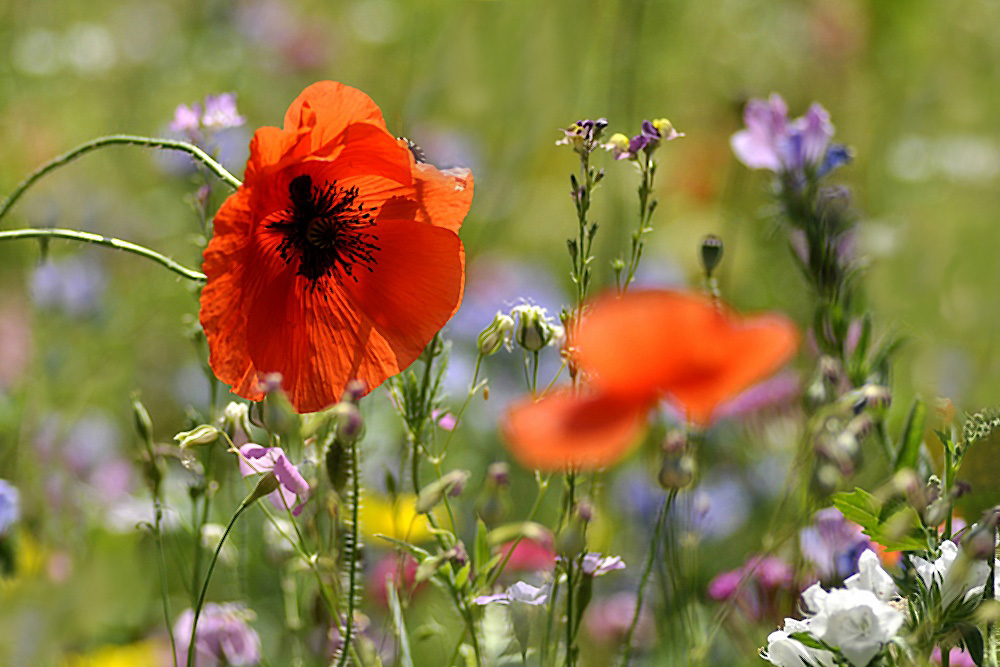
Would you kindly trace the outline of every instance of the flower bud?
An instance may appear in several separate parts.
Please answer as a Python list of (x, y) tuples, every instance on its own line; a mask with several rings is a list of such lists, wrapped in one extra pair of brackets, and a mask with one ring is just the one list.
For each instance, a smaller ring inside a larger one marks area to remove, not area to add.
[(972, 558), (980, 560), (989, 560), (995, 556), (996, 544), (996, 533), (997, 525), (1000, 520), (1000, 506), (986, 510), (979, 522), (962, 541), (963, 550)]
[(147, 410), (137, 396), (134, 395), (132, 401), (133, 414), (137, 431), (145, 444), (152, 445), (153, 433), (153, 429), (150, 417)]
[(342, 440), (336, 437), (331, 439), (324, 456), (325, 464), (328, 478), (334, 490), (340, 495), (347, 483), (349, 467), (348, 458), (348, 448)]
[(513, 330), (515, 325), (514, 321), (510, 316), (497, 312), (491, 324), (479, 334), (477, 342), (479, 354), (486, 356), (494, 354), (509, 340), (510, 334)]
[(353, 441), (357, 439), (361, 432), (364, 426), (362, 415), (355, 403), (347, 401), (342, 401), (335, 406), (330, 412), (337, 427), (337, 434), (338, 438), (344, 438)]
[(273, 470), (268, 472), (259, 479), (255, 487), (244, 500), (241, 506), (246, 506), (251, 504), (262, 497), (266, 496), (278, 489), (279, 485), (279, 481), (276, 476)]
[(510, 470), (508, 464), (503, 462), (494, 462), (487, 468), (487, 479), (494, 485), (500, 487), (505, 487), (509, 485), (509, 474)]
[(348, 382), (344, 390), (342, 401), (350, 402), (356, 404), (368, 393), (366, 385), (364, 381), (357, 379), (355, 379)]
[(525, 349), (532, 352), (536, 352), (548, 345), (561, 327), (557, 327), (548, 317), (546, 309), (535, 305), (525, 304), (514, 308), (511, 313), (517, 315), (517, 323), (515, 337), (518, 344)]
[(718, 236), (710, 234), (703, 239), (701, 247), (701, 257), (703, 269), (706, 275), (710, 277), (721, 260), (723, 253), (723, 242)]
[(446, 494), (453, 497), (461, 493), (470, 474), (467, 470), (454, 470), (445, 474), (422, 489), (416, 502), (416, 513), (425, 514), (429, 512), (441, 502)]
[(194, 429), (176, 434), (173, 438), (178, 442), (181, 449), (186, 449), (195, 446), (209, 445), (215, 442), (219, 438), (220, 432), (214, 425), (202, 424)]
[(658, 476), (658, 481), (663, 488), (668, 490), (681, 489), (685, 488), (693, 482), (696, 471), (696, 463), (693, 456), (686, 453), (680, 454), (665, 454), (661, 466)]
[(225, 430), (230, 437), (233, 437), (236, 429), (240, 428), (249, 438), (251, 425), (249, 419), (249, 408), (247, 404), (236, 402), (230, 402), (225, 408), (223, 414), (223, 422)]
[(952, 503), (948, 497), (942, 497), (932, 502), (924, 509), (923, 516), (925, 525), (931, 527), (936, 527), (943, 523), (947, 518), (951, 512)]

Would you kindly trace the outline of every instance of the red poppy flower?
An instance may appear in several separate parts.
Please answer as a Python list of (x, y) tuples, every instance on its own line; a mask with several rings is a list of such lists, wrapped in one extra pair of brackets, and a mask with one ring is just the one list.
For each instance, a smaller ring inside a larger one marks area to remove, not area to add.
[(512, 450), (523, 464), (536, 468), (597, 467), (608, 465), (622, 456), (641, 433), (649, 410), (662, 398), (679, 405), (694, 422), (706, 424), (716, 406), (772, 372), (793, 355), (799, 337), (790, 320), (773, 314), (740, 319), (704, 296), (673, 291), (632, 291), (622, 298), (606, 297), (594, 303), (574, 334), (574, 349), (580, 365), (591, 380), (579, 395), (563, 389), (536, 401), (528, 400), (516, 404), (508, 411), (503, 430)]
[(261, 400), (260, 376), (278, 372), (291, 404), (300, 412), (317, 411), (337, 401), (348, 381), (358, 378), (371, 390), (409, 365), (460, 306), (464, 283), (464, 248), (457, 234), (471, 202), (474, 181), (468, 170), (440, 170), (417, 159), (406, 141), (389, 134), (379, 108), (367, 95), (346, 85), (327, 81), (311, 85), (294, 101), (285, 116), (284, 128), (262, 127), (252, 139), (243, 185), (226, 200), (214, 219), (214, 235), (205, 252), (204, 269), (208, 279), (201, 296), (201, 322), (209, 342), (211, 369), (240, 396)]

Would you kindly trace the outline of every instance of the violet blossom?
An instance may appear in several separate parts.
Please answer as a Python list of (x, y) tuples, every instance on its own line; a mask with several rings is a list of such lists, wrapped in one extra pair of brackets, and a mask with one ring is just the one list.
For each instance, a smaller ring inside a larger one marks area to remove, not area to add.
[(821, 176), (850, 160), (850, 152), (842, 145), (830, 143), (835, 132), (828, 113), (819, 103), (812, 104), (805, 115), (789, 121), (787, 107), (781, 96), (775, 93), (766, 100), (752, 99), (747, 103), (744, 113), (745, 129), (737, 132), (731, 137), (731, 146), (738, 159), (752, 169), (767, 169), (776, 173), (785, 173), (800, 176), (807, 171)]
[[(207, 603), (202, 610), (198, 624), (195, 641), (197, 664), (203, 667), (213, 667), (217, 665), (229, 665), (233, 667), (248, 667), (259, 664), (261, 658), (261, 643), (257, 632), (246, 623), (253, 616), (251, 612), (241, 605), (233, 603)], [(178, 665), (186, 665), (195, 613), (188, 608), (178, 618), (174, 625), (173, 633), (177, 641), (177, 653)]]
[(602, 576), (610, 572), (617, 570), (625, 569), (626, 565), (624, 561), (618, 556), (609, 556), (603, 557), (598, 553), (588, 553), (583, 556), (582, 567), (584, 574), (595, 577)]
[(210, 94), (205, 96), (204, 112), (200, 119), (203, 127), (214, 130), (219, 130), (242, 126), (245, 122), (245, 117), (238, 114), (236, 106), (236, 93), (222, 93), (215, 95)]
[(819, 579), (826, 582), (842, 580), (858, 571), (858, 560), (862, 553), (872, 548), (871, 540), (862, 533), (861, 527), (845, 518), (838, 508), (830, 507), (817, 512), (815, 523), (801, 530), (799, 538), (803, 556), (816, 568)]
[(288, 459), (280, 447), (269, 448), (250, 443), (239, 448), (241, 474), (245, 476), (273, 471), (279, 483), (278, 489), (268, 495), (272, 503), (278, 509), (291, 508), (293, 515), (298, 516), (303, 509), (309, 494), (309, 485), (297, 469)]
[(509, 604), (513, 602), (521, 602), (529, 605), (536, 606), (543, 604), (548, 600), (549, 586), (536, 587), (524, 582), (517, 582), (503, 592), (491, 595), (479, 596), (473, 601), (479, 605), (485, 605), (494, 602)]
[(13, 524), (17, 522), (20, 516), (20, 506), (19, 493), (16, 487), (6, 480), (0, 479), (0, 536), (4, 535)]

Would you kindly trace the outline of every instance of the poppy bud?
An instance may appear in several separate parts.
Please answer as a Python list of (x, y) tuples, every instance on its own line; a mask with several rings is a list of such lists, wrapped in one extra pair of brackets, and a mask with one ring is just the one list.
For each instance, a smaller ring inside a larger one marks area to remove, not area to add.
[(589, 502), (581, 501), (576, 504), (574, 513), (566, 525), (556, 538), (556, 547), (557, 553), (567, 559), (572, 559), (584, 551), (586, 544), (585, 532), (587, 523), (593, 518), (593, 509)]
[(706, 276), (710, 277), (721, 260), (723, 253), (723, 242), (718, 236), (710, 234), (703, 239), (701, 249), (701, 255), (702, 265)]
[(694, 480), (696, 469), (696, 463), (694, 457), (689, 454), (665, 454), (661, 466), (658, 477), (658, 481), (663, 488), (669, 490), (682, 489), (690, 485)]
[(216, 427), (206, 424), (202, 424), (194, 429), (176, 434), (173, 438), (178, 442), (181, 449), (186, 449), (190, 447), (197, 446), (209, 445), (213, 443), (219, 438), (220, 432)]
[(509, 485), (509, 465), (503, 462), (495, 462), (488, 467), (487, 472), (487, 479), (494, 485), (500, 487), (505, 487)]
[(361, 398), (367, 394), (366, 386), (363, 380), (355, 379), (350, 381), (349, 381), (345, 387), (342, 400), (357, 404)]
[(325, 462), (327, 474), (332, 486), (339, 495), (347, 484), (349, 466), (348, 461), (348, 448), (340, 438), (332, 438), (325, 453)]
[(342, 401), (335, 406), (332, 411), (333, 420), (337, 427), (337, 435), (344, 438), (352, 441), (357, 439), (361, 432), (364, 426), (363, 418), (355, 403), (347, 401)]
[(514, 321), (510, 316), (497, 312), (491, 324), (479, 334), (477, 342), (479, 354), (486, 356), (496, 353), (508, 340), (515, 325)]
[(441, 502), (446, 494), (453, 497), (461, 493), (470, 474), (467, 470), (453, 470), (427, 485), (421, 490), (416, 503), (416, 513), (425, 515)]

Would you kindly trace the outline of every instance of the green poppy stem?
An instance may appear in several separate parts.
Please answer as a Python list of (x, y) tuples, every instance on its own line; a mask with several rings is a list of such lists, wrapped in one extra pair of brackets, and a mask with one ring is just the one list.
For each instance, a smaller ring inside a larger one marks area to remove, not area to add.
[(80, 145), (42, 165), (21, 182), (0, 206), (0, 220), (4, 217), (24, 192), (45, 175), (85, 154), (102, 147), (112, 145), (133, 145), (182, 151), (187, 153), (205, 165), (209, 170), (234, 189), (239, 187), (243, 184), (218, 162), (197, 146), (183, 141), (121, 134), (100, 137)]
[(0, 241), (36, 238), (40, 239), (59, 238), (94, 244), (128, 252), (144, 257), (158, 263), (184, 278), (197, 282), (205, 282), (207, 278), (203, 273), (190, 269), (163, 255), (143, 246), (120, 239), (83, 231), (52, 228), (44, 229), (27, 228), (14, 230), (0, 231)]

